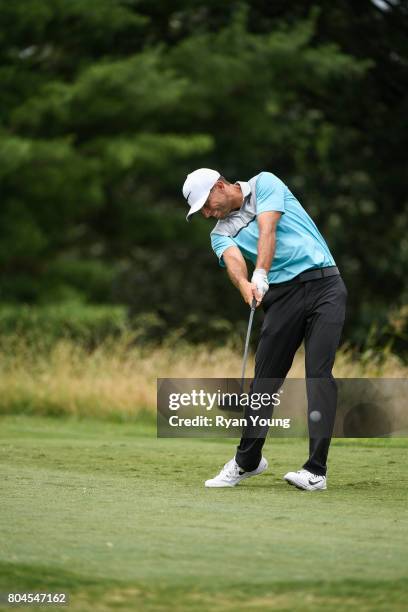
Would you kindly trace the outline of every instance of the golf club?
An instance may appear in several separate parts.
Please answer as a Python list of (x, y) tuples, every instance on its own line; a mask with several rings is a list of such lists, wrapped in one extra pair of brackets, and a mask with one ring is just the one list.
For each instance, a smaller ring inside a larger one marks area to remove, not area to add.
[(246, 365), (248, 355), (249, 345), (250, 338), (254, 315), (256, 308), (257, 301), (255, 297), (252, 301), (251, 307), (248, 325), (245, 343), (244, 353), (243, 360), (242, 368), (241, 383), (240, 394), (242, 394), (244, 386), (245, 375)]

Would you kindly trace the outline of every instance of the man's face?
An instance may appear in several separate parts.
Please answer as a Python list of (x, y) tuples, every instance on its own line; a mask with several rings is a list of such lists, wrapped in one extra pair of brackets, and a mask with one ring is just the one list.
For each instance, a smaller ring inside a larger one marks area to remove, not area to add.
[(215, 184), (211, 190), (206, 202), (202, 208), (201, 212), (205, 218), (223, 219), (231, 212), (231, 208), (225, 183), (220, 181)]

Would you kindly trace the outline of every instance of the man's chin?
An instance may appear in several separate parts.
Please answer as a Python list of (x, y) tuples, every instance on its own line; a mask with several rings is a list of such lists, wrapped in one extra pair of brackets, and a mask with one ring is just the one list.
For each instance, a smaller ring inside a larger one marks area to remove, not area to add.
[(221, 213), (223, 212), (220, 212), (216, 213), (211, 215), (211, 216), (213, 219), (220, 220), (225, 219), (229, 214), (229, 212)]

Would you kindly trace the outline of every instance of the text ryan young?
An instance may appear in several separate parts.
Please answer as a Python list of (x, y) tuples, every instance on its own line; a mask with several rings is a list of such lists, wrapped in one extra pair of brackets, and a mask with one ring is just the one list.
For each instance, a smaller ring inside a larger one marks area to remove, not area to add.
[(263, 427), (267, 426), (272, 427), (281, 427), (285, 429), (290, 428), (290, 418), (262, 418), (258, 415), (247, 418), (230, 418), (220, 415), (213, 417), (198, 415), (192, 418), (179, 417), (176, 415), (172, 415), (169, 419), (169, 425), (173, 427), (223, 427), (227, 429), (231, 427), (237, 427), (258, 426)]

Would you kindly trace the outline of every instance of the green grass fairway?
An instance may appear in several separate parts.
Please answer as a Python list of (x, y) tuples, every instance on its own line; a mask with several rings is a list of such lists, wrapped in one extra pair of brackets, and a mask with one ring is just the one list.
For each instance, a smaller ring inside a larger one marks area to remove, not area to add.
[(332, 446), (328, 492), (313, 493), (300, 492), (281, 480), (288, 469), (299, 468), (305, 457), (307, 442), (299, 439), (269, 440), (265, 450), (270, 466), (268, 472), (233, 489), (205, 490), (202, 481), (211, 476), (233, 455), (235, 440), (198, 440), (156, 439), (153, 426), (145, 425), (8, 416), (0, 419), (1, 494), (0, 499), (0, 590), (69, 592), (71, 610), (215, 611), (314, 610), (406, 610), (408, 590), (408, 546), (407, 505), (408, 440), (336, 440)]

